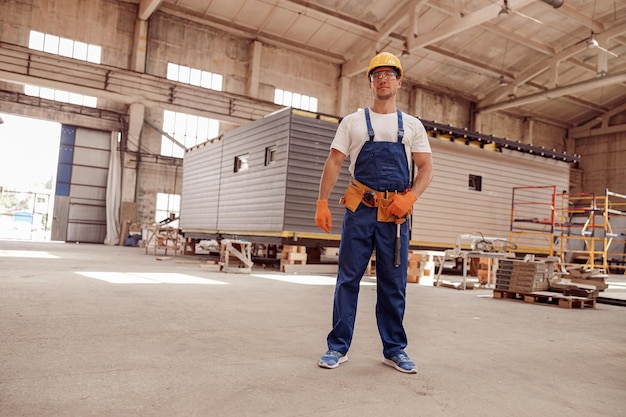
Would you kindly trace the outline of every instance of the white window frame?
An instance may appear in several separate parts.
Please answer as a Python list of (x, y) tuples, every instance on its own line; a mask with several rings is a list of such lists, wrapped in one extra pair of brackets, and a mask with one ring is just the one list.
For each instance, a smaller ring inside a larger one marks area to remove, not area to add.
[[(169, 218), (171, 214), (177, 219), (180, 215), (181, 194), (157, 193), (155, 207), (155, 222), (158, 223)], [(176, 220), (166, 224), (170, 227), (178, 227), (178, 220)]]
[[(44, 52), (99, 64), (101, 63), (101, 56), (102, 48), (98, 46), (32, 30), (31, 29), (29, 37), (29, 48)], [(97, 107), (97, 98), (95, 97), (59, 90), (31, 85), (24, 85), (24, 94), (30, 96), (38, 97), (55, 101), (60, 102), (95, 108)]]
[(185, 149), (195, 146), (218, 136), (220, 127), (219, 120), (211, 119), (199, 116), (165, 110), (163, 114), (163, 130), (186, 148), (183, 149), (172, 141), (168, 136), (162, 135), (160, 155), (183, 158)]
[(299, 109), (307, 111), (316, 112), (318, 111), (318, 98), (309, 96), (280, 89), (276, 88), (274, 95), (274, 103), (285, 106)]
[(223, 91), (223, 77), (221, 74), (213, 73), (199, 69), (177, 64), (168, 61), (166, 77), (167, 79), (184, 83), (218, 91)]

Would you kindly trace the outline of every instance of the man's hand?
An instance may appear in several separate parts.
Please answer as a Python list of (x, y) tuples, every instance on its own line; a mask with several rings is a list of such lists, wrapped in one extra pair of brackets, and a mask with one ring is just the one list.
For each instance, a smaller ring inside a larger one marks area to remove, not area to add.
[(409, 191), (404, 194), (395, 194), (391, 196), (391, 203), (388, 207), (387, 212), (393, 215), (398, 218), (404, 218), (412, 208), (414, 204), (417, 200), (417, 196), (413, 193)]
[(332, 216), (330, 211), (328, 207), (328, 200), (323, 200), (319, 199), (321, 200), (317, 200), (316, 207), (315, 219), (316, 225), (326, 232), (326, 233), (330, 233), (330, 230), (332, 226)]

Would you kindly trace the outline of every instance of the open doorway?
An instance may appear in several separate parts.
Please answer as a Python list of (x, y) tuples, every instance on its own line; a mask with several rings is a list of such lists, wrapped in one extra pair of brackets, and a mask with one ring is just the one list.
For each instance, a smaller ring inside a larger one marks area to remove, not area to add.
[(61, 127), (60, 123), (0, 113), (0, 239), (50, 240), (54, 199), (54, 188), (56, 181)]

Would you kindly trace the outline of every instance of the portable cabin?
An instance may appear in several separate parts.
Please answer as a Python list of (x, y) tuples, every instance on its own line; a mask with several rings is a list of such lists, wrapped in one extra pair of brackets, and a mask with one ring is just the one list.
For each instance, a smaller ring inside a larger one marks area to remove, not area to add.
[[(185, 236), (198, 239), (220, 237), (239, 238), (261, 243), (306, 245), (319, 238), (326, 240), (329, 236), (320, 232), (315, 224), (314, 217), (321, 173), (339, 121), (337, 117), (327, 116), (286, 108), (225, 133), (219, 138), (187, 150), (184, 157), (180, 223), (181, 230)], [(338, 202), (349, 182), (350, 177), (346, 161), (330, 199), (333, 203), (330, 208), (335, 221), (330, 246), (338, 246), (343, 208)]]
[[(347, 159), (328, 203), (334, 219), (330, 236), (316, 227), (314, 217), (320, 177), (340, 118), (286, 108), (226, 133), (219, 138), (187, 150), (184, 157), (180, 227), (184, 236), (198, 239), (207, 238), (231, 237), (272, 244), (294, 244), (306, 246), (338, 246), (344, 209), (338, 202), (350, 179)], [(555, 208), (543, 203), (551, 201), (555, 193), (569, 190), (569, 166), (577, 157), (528, 145), (423, 121), (428, 132), (434, 158), (434, 180), (414, 207), (411, 226), (411, 248), (452, 248), (460, 234), (477, 234), (504, 239), (513, 239), (527, 250), (549, 251), (553, 242), (554, 225), (545, 222)], [(516, 187), (524, 188), (518, 195), (521, 217), (512, 212), (515, 202), (513, 192)]]

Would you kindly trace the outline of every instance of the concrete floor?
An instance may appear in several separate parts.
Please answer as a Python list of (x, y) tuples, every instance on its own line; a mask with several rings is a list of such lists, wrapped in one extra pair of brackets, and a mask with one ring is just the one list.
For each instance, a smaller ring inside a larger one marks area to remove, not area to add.
[(568, 309), (509, 300), (494, 300), (490, 289), (464, 291), (410, 284), (405, 322), (409, 338), (408, 352), (421, 369), (417, 375), (402, 374), (381, 363), (381, 346), (374, 319), (375, 282), (371, 277), (363, 280), (355, 335), (348, 362), (331, 371), (316, 366), (330, 325), (334, 276), (285, 275), (274, 271), (253, 270), (252, 274), (227, 274), (191, 263), (189, 256), (160, 260), (139, 248), (81, 244), (0, 241), (0, 417), (11, 416), (165, 416), (325, 416), (483, 416), (626, 416), (626, 309), (599, 303), (596, 308)]

